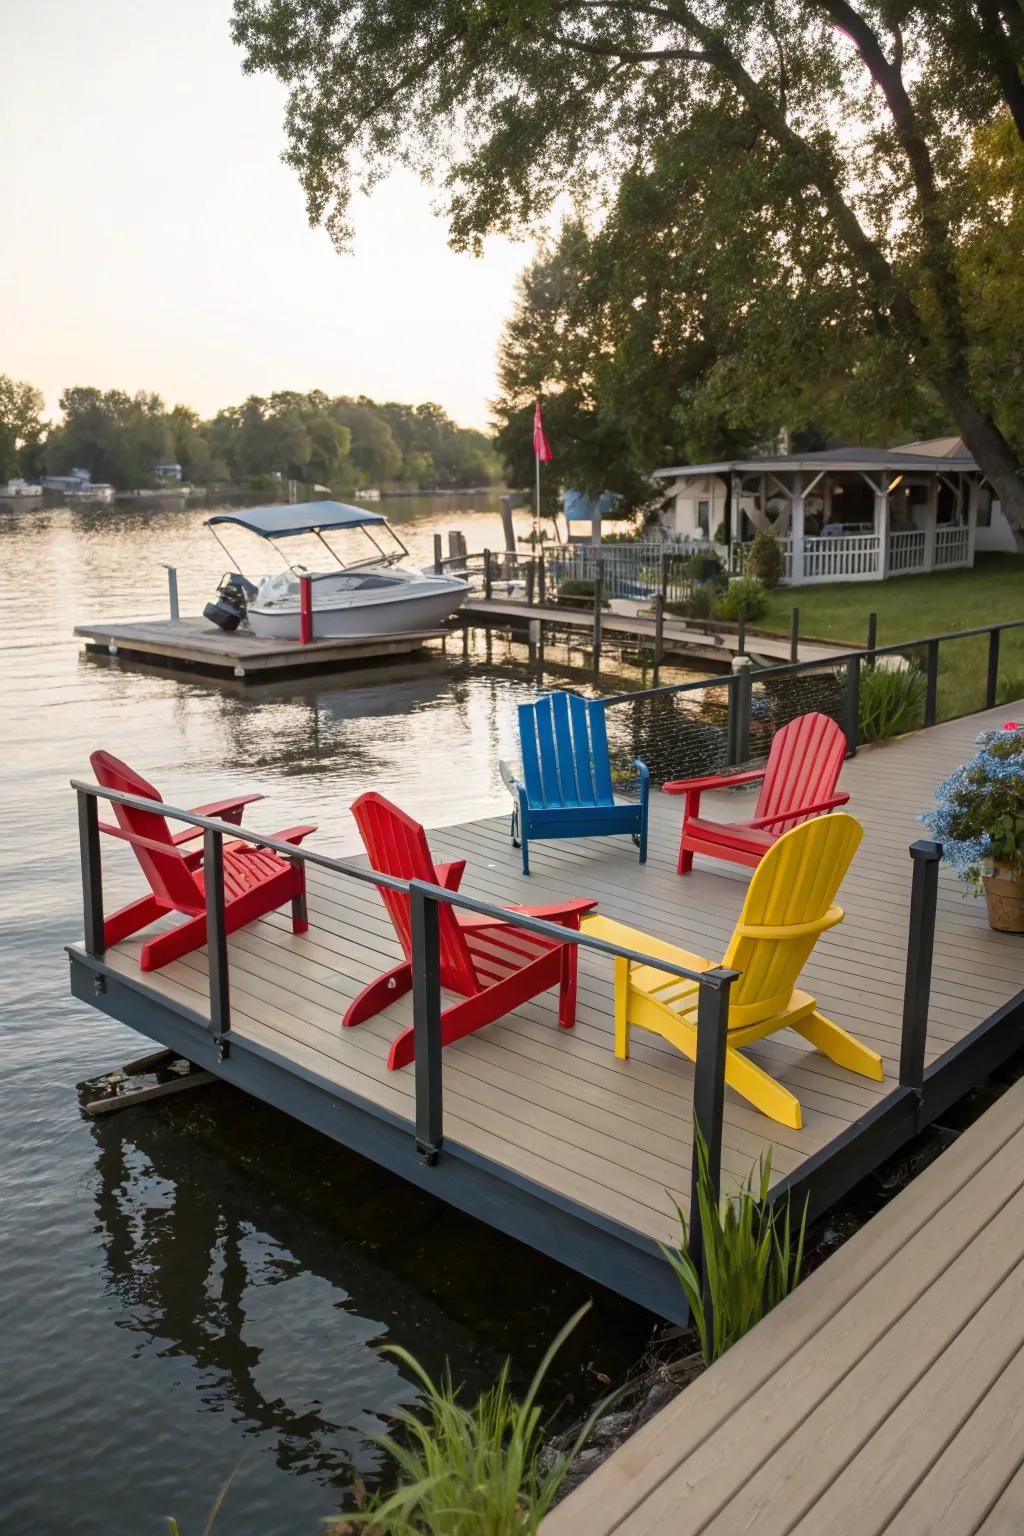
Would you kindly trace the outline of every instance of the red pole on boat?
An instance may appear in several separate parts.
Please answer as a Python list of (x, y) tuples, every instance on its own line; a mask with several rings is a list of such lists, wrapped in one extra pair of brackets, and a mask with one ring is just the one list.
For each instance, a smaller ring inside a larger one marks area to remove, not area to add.
[(299, 577), (300, 597), (300, 614), (299, 643), (303, 645), (309, 644), (313, 638), (312, 578), (308, 575), (303, 575)]

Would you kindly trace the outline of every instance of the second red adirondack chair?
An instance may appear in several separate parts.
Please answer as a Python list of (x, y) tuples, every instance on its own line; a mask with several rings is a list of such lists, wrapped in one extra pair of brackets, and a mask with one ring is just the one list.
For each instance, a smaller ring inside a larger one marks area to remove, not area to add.
[[(754, 771), (667, 782), (662, 787), (664, 792), (686, 796), (677, 868), (679, 874), (690, 872), (695, 852), (754, 868), (783, 833), (801, 823), (847, 803), (849, 794), (835, 790), (846, 752), (847, 741), (840, 727), (829, 717), (817, 712), (795, 718), (774, 735), (766, 767)], [(751, 819), (727, 823), (700, 816), (701, 792), (764, 780)]]
[[(558, 1023), (563, 1028), (572, 1028), (575, 1022), (577, 961), (576, 946), (526, 932), (499, 919), (438, 905), (441, 986), (464, 999), (442, 1010), (442, 1045), (447, 1045), (497, 1020), (526, 1001), (555, 986), (559, 987)], [(415, 879), (457, 891), (465, 868), (465, 860), (435, 867), (423, 827), (376, 791), (360, 795), (351, 806), (373, 869), (401, 880)], [(369, 984), (350, 1005), (342, 1020), (345, 1028), (364, 1022), (412, 988), (412, 947), (410, 901), (406, 894), (378, 887), (406, 959)], [(597, 905), (597, 901), (581, 899), (554, 905), (509, 908), (578, 930), (581, 917)], [(410, 1026), (392, 1041), (387, 1064), (389, 1071), (409, 1064), (414, 1058), (414, 1032)]]
[[(188, 920), (148, 940), (141, 949), (140, 970), (153, 971), (203, 946), (206, 942), (206, 909), (202, 849), (183, 853), (180, 844), (195, 835), (195, 828), (173, 837), (163, 815), (111, 802), (118, 825), (100, 823), (100, 831), (129, 843), (149, 884), (150, 893), (112, 915), (104, 924), (104, 942), (108, 948), (170, 913), (180, 913)], [(291, 901), (294, 933), (307, 931), (304, 867), (268, 849), (244, 843), (224, 845), (225, 926), (229, 933)], [(90, 760), (98, 782), (103, 788), (161, 802), (159, 791), (127, 765), (106, 751), (95, 751)], [(198, 808), (196, 813), (234, 821), (240, 820), (243, 804), (259, 796), (246, 796)], [(271, 834), (276, 840), (296, 844), (317, 828), (309, 824)]]

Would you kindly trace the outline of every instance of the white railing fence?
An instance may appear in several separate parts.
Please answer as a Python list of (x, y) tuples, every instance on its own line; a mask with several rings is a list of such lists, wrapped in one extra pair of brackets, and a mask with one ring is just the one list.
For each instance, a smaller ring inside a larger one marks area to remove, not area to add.
[(724, 551), (708, 542), (688, 541), (671, 543), (653, 540), (634, 543), (566, 546), (545, 551), (546, 580), (556, 583), (571, 580), (593, 581), (597, 574), (597, 564), (600, 559), (603, 589), (607, 598), (643, 599), (653, 597), (663, 586), (667, 600), (685, 600), (690, 590), (689, 560), (696, 554), (708, 554), (722, 558)]
[(934, 563), (936, 567), (954, 566), (967, 564), (969, 557), (969, 529), (965, 526), (956, 525), (936, 528)]
[(811, 581), (869, 579), (880, 574), (880, 538), (876, 535), (855, 535), (817, 536), (803, 539), (803, 552), (804, 580)]
[(925, 559), (926, 535), (923, 529), (892, 531), (889, 536), (889, 574), (907, 573), (923, 568)]

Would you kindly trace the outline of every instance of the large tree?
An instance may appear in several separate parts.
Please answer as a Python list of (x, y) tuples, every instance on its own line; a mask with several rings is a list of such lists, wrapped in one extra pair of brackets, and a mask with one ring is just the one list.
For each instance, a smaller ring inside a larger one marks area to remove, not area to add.
[[(310, 216), (344, 238), (350, 193), (400, 160), (443, 178), (453, 240), (473, 248), (489, 230), (520, 231), (535, 224), (564, 190), (593, 207), (608, 199), (625, 173), (680, 166), (679, 220), (686, 219), (686, 167), (716, 168), (726, 143), (722, 177), (738, 177), (737, 219), (723, 234), (723, 259), (735, 262), (737, 245), (754, 238), (781, 239), (800, 214), (829, 231), (832, 266), (843, 271), (902, 363), (929, 381), (990, 479), (1010, 519), (1024, 535), (1024, 487), (1019, 461), (978, 381), (959, 244), (974, 211), (967, 178), (973, 134), (1006, 112), (1024, 139), (1024, 11), (1017, 0), (572, 0), (292, 0), (235, 0), (234, 35), (245, 51), (245, 68), (272, 72), (289, 86), (287, 158), (302, 177)], [(744, 222), (752, 203), (740, 146), (772, 169), (753, 230)]]
[(0, 480), (5, 481), (31, 471), (44, 431), (42, 416), (44, 403), (42, 393), (31, 384), (0, 373)]

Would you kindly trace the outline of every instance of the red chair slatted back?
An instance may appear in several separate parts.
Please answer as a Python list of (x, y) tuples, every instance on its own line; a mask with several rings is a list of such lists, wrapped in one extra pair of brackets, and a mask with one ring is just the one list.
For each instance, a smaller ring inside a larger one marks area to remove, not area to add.
[[(129, 839), (142, 838), (165, 846), (158, 849), (132, 842), (133, 850), (154, 895), (170, 908), (189, 915), (197, 915), (205, 910), (203, 893), (173, 841), (164, 815), (146, 812), (114, 802), (112, 808), (121, 829)], [(104, 788), (160, 802), (160, 792), (126, 764), (107, 752), (98, 749), (91, 756), (90, 761), (98, 783)]]
[[(373, 870), (404, 880), (416, 879), (436, 885), (443, 885), (437, 874), (423, 827), (382, 795), (372, 791), (359, 795), (351, 807)], [(463, 995), (475, 995), (480, 989), (472, 959), (463, 933), (451, 906), (439, 904), (439, 942), (442, 985)], [(378, 887), (407, 960), (412, 958), (410, 901), (404, 893)]]
[[(846, 738), (839, 726), (828, 716), (814, 712), (793, 719), (777, 732), (773, 739), (765, 775), (755, 811), (755, 818), (777, 814), (791, 808), (796, 811), (819, 804), (834, 793), (846, 752)], [(773, 824), (770, 830), (775, 835), (781, 835), (808, 818), (797, 813), (790, 819)]]

